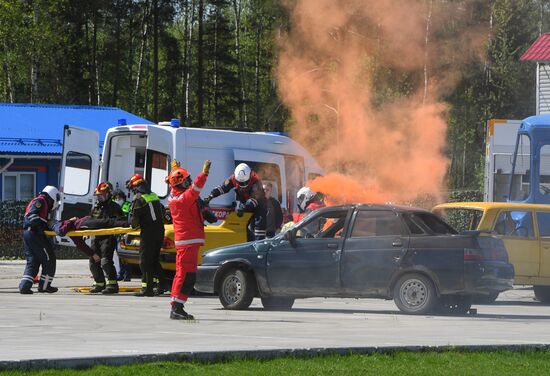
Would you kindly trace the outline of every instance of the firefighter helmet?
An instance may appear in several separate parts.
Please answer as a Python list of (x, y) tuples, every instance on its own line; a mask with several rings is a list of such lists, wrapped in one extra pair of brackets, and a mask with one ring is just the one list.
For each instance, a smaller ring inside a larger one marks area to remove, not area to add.
[(251, 168), (245, 163), (240, 163), (235, 169), (234, 173), (235, 179), (240, 187), (244, 187), (243, 188), (247, 186), (250, 180), (251, 176)]
[(126, 187), (131, 190), (135, 190), (136, 188), (142, 184), (146, 183), (145, 182), (144, 178), (139, 174), (134, 174), (126, 183)]
[(167, 176), (165, 180), (171, 187), (175, 187), (180, 185), (186, 181), (186, 180), (191, 178), (188, 172), (185, 168), (179, 167), (177, 167), (172, 169), (169, 175)]
[(53, 202), (52, 210), (53, 209), (55, 209), (59, 204), (61, 197), (59, 191), (56, 187), (48, 185), (49, 186), (44, 187), (41, 193), (43, 193), (47, 195)]
[(297, 193), (297, 205), (300, 210), (300, 211), (304, 212), (309, 202), (315, 197), (316, 193), (316, 192), (312, 191), (309, 187), (302, 187)]
[(111, 197), (112, 191), (112, 185), (108, 182), (101, 182), (96, 188), (94, 194), (94, 195), (98, 197), (99, 202), (104, 202), (108, 201)]

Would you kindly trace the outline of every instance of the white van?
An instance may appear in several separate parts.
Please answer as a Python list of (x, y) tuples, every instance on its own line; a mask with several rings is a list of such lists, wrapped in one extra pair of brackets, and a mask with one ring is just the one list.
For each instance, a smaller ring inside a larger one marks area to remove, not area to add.
[[(165, 204), (170, 190), (163, 179), (168, 175), (171, 160), (176, 159), (190, 172), (193, 178), (201, 171), (205, 159), (213, 161), (206, 187), (202, 191), (205, 196), (232, 174), (236, 165), (245, 161), (264, 181), (273, 183), (273, 196), (280, 201), (282, 208), (292, 212), (296, 210), (295, 193), (309, 180), (324, 173), (322, 169), (308, 152), (299, 144), (286, 136), (266, 133), (180, 127), (174, 122), (155, 125), (134, 124), (117, 126), (109, 129), (104, 142), (102, 156), (100, 161), (99, 135), (96, 131), (66, 125), (64, 131), (63, 153), (60, 180), (60, 190), (63, 194), (62, 206), (58, 212), (58, 219), (89, 215), (94, 201), (94, 190), (99, 181), (107, 181), (126, 192), (125, 183), (134, 173), (142, 174), (153, 190)], [(231, 210), (235, 194), (226, 194), (211, 201), (212, 208), (221, 220)]]

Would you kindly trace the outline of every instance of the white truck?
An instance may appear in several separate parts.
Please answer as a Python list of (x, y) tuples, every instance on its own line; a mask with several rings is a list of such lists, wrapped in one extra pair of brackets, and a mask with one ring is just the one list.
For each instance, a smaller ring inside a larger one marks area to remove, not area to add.
[[(163, 178), (169, 173), (170, 161), (176, 158), (194, 177), (199, 173), (206, 158), (212, 161), (212, 168), (204, 191), (205, 195), (231, 175), (236, 165), (245, 162), (260, 175), (263, 181), (273, 183), (273, 196), (280, 201), (282, 208), (291, 212), (296, 210), (295, 198), (297, 191), (310, 180), (323, 174), (323, 170), (309, 153), (298, 143), (286, 136), (268, 133), (179, 127), (177, 121), (171, 123), (120, 125), (109, 129), (106, 135), (100, 161), (99, 135), (96, 131), (66, 125), (64, 131), (63, 155), (60, 176), (60, 190), (63, 195), (62, 205), (58, 211), (58, 219), (88, 215), (94, 202), (94, 189), (99, 181), (110, 181), (115, 188), (125, 189), (125, 182), (135, 173), (143, 174), (153, 190), (165, 204), (168, 197), (169, 189)], [(232, 210), (233, 193), (218, 197), (210, 203), (220, 220)]]

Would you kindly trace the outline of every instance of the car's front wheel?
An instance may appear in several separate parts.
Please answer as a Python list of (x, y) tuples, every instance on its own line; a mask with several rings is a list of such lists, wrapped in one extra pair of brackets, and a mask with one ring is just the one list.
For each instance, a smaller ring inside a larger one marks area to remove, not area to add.
[(254, 279), (252, 275), (244, 270), (233, 268), (225, 272), (221, 279), (219, 291), (219, 299), (224, 308), (232, 310), (240, 310), (247, 309), (252, 302), (255, 294)]
[(550, 303), (550, 286), (544, 286), (536, 285), (532, 287), (534, 288), (534, 290), (535, 298), (541, 302), (542, 303)]
[(265, 297), (260, 299), (265, 310), (290, 310), (294, 303), (295, 299), (291, 298), (277, 297)]
[(394, 302), (402, 312), (410, 314), (425, 314), (433, 310), (438, 301), (434, 284), (428, 277), (420, 274), (413, 273), (411, 274), (407, 274), (401, 277), (394, 286), (393, 293)]

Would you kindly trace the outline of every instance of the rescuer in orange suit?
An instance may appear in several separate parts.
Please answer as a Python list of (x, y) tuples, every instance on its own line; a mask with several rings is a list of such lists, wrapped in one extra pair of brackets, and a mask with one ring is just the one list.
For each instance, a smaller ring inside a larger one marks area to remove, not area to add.
[(201, 171), (192, 183), (191, 177), (187, 170), (181, 167), (175, 159), (172, 163), (171, 171), (166, 180), (172, 189), (168, 205), (173, 221), (176, 250), (176, 272), (171, 291), (171, 306), (170, 319), (181, 320), (191, 320), (195, 318), (184, 310), (184, 305), (192, 291), (196, 280), (197, 263), (199, 250), (205, 239), (204, 222), (199, 195), (206, 182), (209, 173), (211, 162), (207, 159)]
[(308, 214), (313, 211), (326, 206), (322, 199), (322, 194), (318, 192), (312, 191), (309, 187), (303, 186), (297, 193), (297, 204), (299, 212), (294, 214), (294, 223), (299, 221)]

